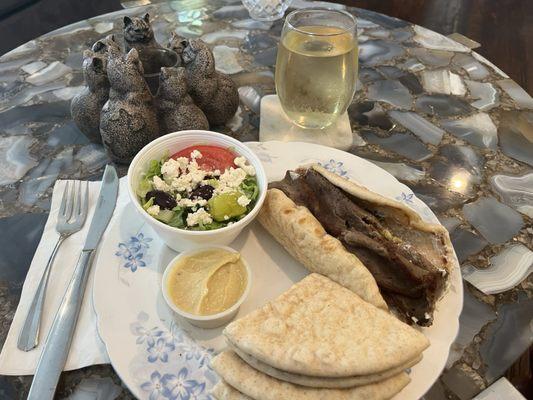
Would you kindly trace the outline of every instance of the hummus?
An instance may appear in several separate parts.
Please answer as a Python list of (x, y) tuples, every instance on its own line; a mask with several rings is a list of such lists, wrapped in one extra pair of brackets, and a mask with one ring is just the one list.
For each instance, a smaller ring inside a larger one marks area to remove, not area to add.
[(202, 251), (183, 257), (176, 262), (170, 271), (167, 281), (167, 293), (172, 302), (180, 309), (188, 313), (198, 315), (210, 315), (222, 312), (234, 305), (243, 294), (247, 284), (247, 271), (240, 258), (240, 254), (221, 249), (211, 249)]

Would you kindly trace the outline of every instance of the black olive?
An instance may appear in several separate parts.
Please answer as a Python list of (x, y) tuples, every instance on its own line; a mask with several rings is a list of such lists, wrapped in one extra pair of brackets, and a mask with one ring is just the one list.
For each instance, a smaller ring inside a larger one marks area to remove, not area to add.
[(210, 185), (202, 185), (204, 186), (199, 186), (191, 192), (189, 197), (192, 199), (196, 199), (200, 198), (205, 200), (209, 200), (212, 196), (215, 188)]
[(154, 204), (158, 206), (163, 209), (173, 209), (177, 204), (175, 198), (171, 195), (163, 191), (157, 190), (151, 190), (146, 195), (146, 199), (154, 198)]

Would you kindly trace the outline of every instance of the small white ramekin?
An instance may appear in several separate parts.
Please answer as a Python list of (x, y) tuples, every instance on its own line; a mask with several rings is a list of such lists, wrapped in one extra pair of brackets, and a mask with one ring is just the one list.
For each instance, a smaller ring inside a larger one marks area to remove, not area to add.
[[(146, 145), (133, 159), (128, 170), (128, 190), (131, 202), (139, 213), (169, 247), (176, 251), (184, 251), (211, 244), (227, 245), (235, 239), (245, 226), (252, 222), (258, 213), (265, 199), (267, 187), (267, 177), (261, 162), (254, 152), (241, 142), (226, 135), (209, 131), (191, 130), (177, 132), (165, 135)], [(169, 226), (151, 216), (142, 208), (136, 192), (142, 174), (147, 171), (151, 160), (159, 160), (164, 157), (175, 153), (191, 145), (214, 145), (232, 149), (237, 155), (245, 157), (251, 165), (255, 168), (259, 191), (255, 206), (245, 217), (231, 225), (223, 228), (207, 231), (192, 231)]]
[(219, 327), (231, 321), (237, 313), (241, 305), (245, 300), (250, 292), (252, 281), (251, 269), (245, 259), (241, 256), (241, 260), (246, 269), (247, 275), (247, 283), (244, 292), (236, 303), (225, 311), (215, 314), (203, 316), (192, 314), (184, 311), (177, 307), (171, 299), (168, 290), (168, 277), (173, 267), (181, 258), (193, 255), (196, 253), (212, 249), (222, 249), (230, 252), (237, 253), (237, 251), (227, 246), (215, 245), (209, 245), (204, 247), (182, 252), (169, 262), (163, 274), (161, 285), (162, 293), (165, 300), (169, 307), (177, 314), (186, 320), (191, 324), (198, 327), (209, 329)]

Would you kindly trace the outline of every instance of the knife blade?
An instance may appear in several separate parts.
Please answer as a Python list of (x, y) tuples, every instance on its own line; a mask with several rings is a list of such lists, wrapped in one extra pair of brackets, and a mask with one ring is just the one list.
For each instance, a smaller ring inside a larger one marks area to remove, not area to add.
[(71, 280), (63, 298), (45, 342), (35, 373), (34, 378), (27, 399), (32, 400), (52, 400), (62, 371), (66, 361), (79, 314), (94, 252), (112, 216), (118, 195), (119, 181), (115, 168), (111, 165), (107, 165), (104, 172), (99, 196), (84, 247), (79, 258)]
[(114, 210), (118, 193), (118, 186), (119, 180), (115, 168), (107, 164), (102, 179), (102, 185), (96, 207), (94, 216), (92, 220), (83, 250), (94, 250), (96, 247), (110, 220)]

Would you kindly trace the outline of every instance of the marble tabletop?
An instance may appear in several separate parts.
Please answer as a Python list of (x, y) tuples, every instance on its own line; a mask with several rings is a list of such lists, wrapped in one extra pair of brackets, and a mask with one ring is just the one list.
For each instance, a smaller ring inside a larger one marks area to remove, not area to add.
[[(464, 309), (460, 319), (460, 331), (444, 371), (425, 399), (469, 399), (499, 378), (532, 343), (533, 281), (528, 275), (533, 268), (533, 99), (501, 70), (463, 44), (416, 25), (366, 10), (347, 8), (358, 17), (360, 67), (358, 89), (348, 112), (353, 130), (353, 145), (349, 151), (377, 164), (411, 187), (414, 193), (428, 204), (448, 229), (461, 264), (465, 283)], [(200, 37), (213, 47), (218, 69), (230, 74), (238, 85), (241, 103), (238, 113), (222, 131), (242, 141), (258, 140), (260, 97), (275, 92), (273, 69), (282, 22), (268, 23), (251, 20), (239, 0), (181, 0), (151, 4), (149, 0), (127, 1), (123, 10), (70, 25), (33, 40), (0, 58), (0, 247), (0, 344), (4, 341), (20, 295), (22, 284), (48, 214), (52, 187), (57, 178), (98, 179), (109, 160), (101, 145), (91, 144), (70, 119), (69, 100), (82, 89), (81, 52), (99, 38), (112, 32), (120, 35), (123, 16), (150, 13), (157, 41), (165, 44), (173, 31), (187, 37)], [(121, 384), (111, 367), (105, 364), (63, 374), (57, 398), (67, 397), (84, 377), (108, 377)], [(32, 377), (4, 377), (0, 377), (0, 398), (25, 398)], [(307, 7), (316, 3), (294, 0), (292, 8)], [(133, 398), (125, 387), (119, 398)], [(319, 3), (343, 9), (342, 5)]]

